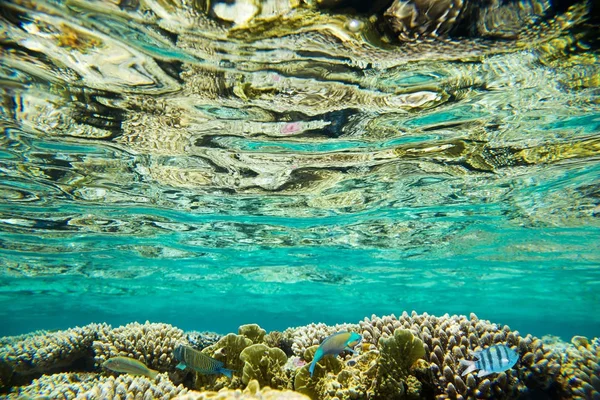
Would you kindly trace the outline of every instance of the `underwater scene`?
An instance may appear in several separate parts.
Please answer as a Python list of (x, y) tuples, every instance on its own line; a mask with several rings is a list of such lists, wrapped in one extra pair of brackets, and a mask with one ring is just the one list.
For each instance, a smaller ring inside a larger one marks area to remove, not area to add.
[(591, 0), (10, 0), (0, 2), (0, 359), (0, 399), (222, 399), (352, 400), (359, 399), (600, 399), (600, 2)]

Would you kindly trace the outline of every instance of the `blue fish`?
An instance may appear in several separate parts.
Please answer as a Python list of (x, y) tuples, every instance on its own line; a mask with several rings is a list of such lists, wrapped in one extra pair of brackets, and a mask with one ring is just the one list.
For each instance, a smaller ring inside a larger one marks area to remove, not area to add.
[(513, 367), (519, 359), (519, 354), (509, 347), (505, 345), (495, 345), (474, 353), (474, 357), (478, 359), (474, 361), (460, 360), (460, 364), (468, 367), (460, 374), (463, 376), (475, 370), (479, 370), (477, 377), (483, 377), (493, 373), (497, 373), (505, 371)]
[(202, 374), (222, 374), (231, 379), (233, 371), (229, 369), (224, 368), (224, 363), (188, 346), (180, 345), (174, 349), (174, 356), (180, 363), (175, 367), (182, 370), (188, 367)]
[(353, 332), (347, 332), (339, 332), (329, 336), (322, 342), (316, 351), (310, 366), (309, 371), (312, 378), (315, 366), (318, 361), (326, 355), (332, 354), (336, 355), (345, 350), (352, 352), (354, 354), (355, 352), (352, 348), (358, 344), (362, 340), (362, 336), (360, 334)]

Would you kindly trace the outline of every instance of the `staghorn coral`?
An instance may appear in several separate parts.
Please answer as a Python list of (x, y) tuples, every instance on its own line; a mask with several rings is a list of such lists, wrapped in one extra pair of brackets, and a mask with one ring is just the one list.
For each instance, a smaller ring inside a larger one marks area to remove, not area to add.
[[(425, 349), (425, 359), (430, 365), (432, 377), (423, 383), (440, 398), (484, 398), (507, 399), (514, 398), (518, 393), (534, 389), (551, 390), (553, 385), (557, 385), (556, 379), (560, 370), (560, 361), (552, 351), (544, 348), (542, 341), (531, 336), (521, 337), (518, 332), (510, 330), (508, 326), (500, 327), (487, 321), (479, 320), (474, 313), (468, 318), (464, 316), (447, 316), (437, 317), (414, 312), (409, 316), (405, 311), (399, 319), (393, 315), (380, 318), (375, 316), (360, 322), (365, 342), (375, 344), (382, 337), (390, 337), (397, 328), (408, 329), (423, 341)], [(521, 354), (521, 362), (516, 368), (481, 379), (472, 374), (461, 377), (460, 360), (470, 357), (470, 353), (498, 343), (507, 344)]]
[(566, 349), (565, 359), (561, 368), (561, 375), (573, 399), (600, 399), (600, 338), (595, 338), (591, 344), (587, 338), (576, 336), (571, 341), (572, 345)]
[(248, 325), (243, 325), (239, 327), (238, 332), (239, 335), (242, 335), (249, 339), (255, 344), (262, 343), (266, 335), (266, 331), (256, 324), (246, 324)]
[(282, 367), (287, 363), (287, 356), (280, 348), (270, 348), (263, 344), (254, 344), (244, 349), (240, 355), (240, 358), (244, 363), (242, 374), (242, 382), (247, 385), (250, 381), (255, 380), (262, 386), (268, 386), (277, 389), (287, 388), (288, 384), (288, 380)]
[(69, 400), (76, 399), (80, 400), (91, 399), (170, 399), (178, 395), (188, 392), (182, 385), (176, 386), (169, 380), (166, 374), (159, 374), (155, 381), (144, 377), (136, 377), (129, 375), (121, 375), (116, 378), (111, 376), (107, 377), (86, 373), (61, 373), (52, 375), (44, 375), (27, 386), (17, 388), (5, 398), (9, 400), (15, 399), (47, 397), (56, 400)]
[(105, 324), (90, 324), (85, 326), (52, 332), (41, 332), (2, 339), (2, 345), (0, 349), (0, 387), (21, 383), (22, 379), (32, 375), (57, 371), (72, 364), (77, 361), (83, 359), (83, 365), (86, 362), (93, 342), (98, 336), (102, 335), (111, 328)]
[(350, 331), (359, 332), (359, 327), (355, 324), (336, 324), (335, 326), (331, 326), (321, 323), (313, 323), (308, 325), (299, 327), (286, 329), (283, 333), (283, 342), (285, 346), (290, 346), (294, 354), (298, 356), (303, 356), (305, 352), (309, 347), (320, 344), (322, 340), (330, 335), (339, 331)]
[(414, 375), (411, 374), (411, 368), (417, 361), (425, 356), (425, 349), (422, 341), (418, 338), (414, 336), (410, 330), (396, 329), (391, 337), (381, 337), (379, 340), (380, 355), (378, 364), (376, 393), (383, 398), (419, 398), (421, 390), (421, 384)]
[(177, 363), (172, 354), (174, 348), (179, 344), (188, 344), (183, 331), (168, 324), (160, 323), (151, 323), (147, 321), (144, 325), (136, 322), (110, 330), (102, 332), (93, 343), (96, 364), (100, 365), (109, 358), (119, 356), (124, 356), (137, 359), (150, 368), (162, 371), (173, 370)]
[(266, 387), (260, 389), (258, 382), (254, 380), (249, 382), (247, 388), (243, 390), (236, 389), (238, 390), (223, 389), (218, 392), (211, 391), (207, 392), (201, 392), (191, 391), (186, 394), (175, 397), (174, 400), (309, 400), (310, 398), (299, 393), (288, 390), (279, 391)]

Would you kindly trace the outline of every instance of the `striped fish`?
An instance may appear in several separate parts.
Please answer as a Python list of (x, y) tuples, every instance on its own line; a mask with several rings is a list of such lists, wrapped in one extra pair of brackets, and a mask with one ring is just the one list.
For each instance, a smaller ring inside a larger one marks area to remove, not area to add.
[(483, 377), (492, 373), (497, 373), (505, 371), (513, 367), (519, 359), (519, 354), (506, 345), (495, 345), (474, 353), (474, 355), (477, 359), (476, 361), (460, 360), (460, 365), (468, 367), (460, 374), (463, 376), (475, 370), (479, 370), (477, 377)]
[(188, 367), (202, 374), (222, 374), (231, 379), (233, 371), (225, 368), (223, 368), (224, 363), (188, 346), (180, 345), (174, 349), (174, 356), (180, 363), (175, 367), (182, 370)]

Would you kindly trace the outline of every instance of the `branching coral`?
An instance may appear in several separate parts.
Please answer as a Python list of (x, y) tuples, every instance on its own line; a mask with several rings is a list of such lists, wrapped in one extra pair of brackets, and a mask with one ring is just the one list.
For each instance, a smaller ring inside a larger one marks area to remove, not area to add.
[(53, 332), (41, 332), (2, 339), (2, 345), (0, 349), (0, 387), (22, 383), (22, 380), (37, 374), (53, 372), (69, 366), (80, 360), (85, 364), (90, 353), (92, 342), (109, 330), (109, 326), (105, 324), (90, 324), (83, 327), (79, 327)]
[(237, 390), (223, 389), (218, 392), (208, 391), (210, 392), (197, 392), (193, 391), (175, 398), (173, 400), (310, 400), (310, 398), (299, 393), (288, 390), (279, 391), (267, 387), (260, 389), (257, 381), (250, 381), (246, 389), (242, 390), (238, 389)]
[(575, 399), (600, 399), (600, 338), (593, 339), (591, 344), (586, 337), (573, 337), (571, 346), (567, 348), (566, 359), (561, 368), (561, 374), (574, 400)]
[[(419, 315), (414, 312), (409, 316), (406, 312), (398, 319), (393, 315), (381, 318), (375, 316), (360, 322), (365, 341), (375, 344), (381, 338), (390, 337), (397, 328), (410, 330), (423, 341), (425, 350), (425, 360), (429, 363), (433, 378), (424, 383), (433, 385), (432, 390), (439, 395), (454, 398), (462, 398), (471, 397), (505, 399), (514, 398), (518, 393), (531, 389), (546, 389), (555, 383), (560, 369), (559, 360), (552, 352), (544, 348), (542, 341), (529, 336), (522, 338), (517, 331), (511, 331), (508, 326), (500, 327), (487, 321), (480, 320), (473, 314), (468, 318), (464, 316), (448, 316), (436, 317), (425, 314)], [(516, 368), (482, 379), (471, 374), (461, 377), (460, 360), (469, 358), (474, 351), (499, 343), (506, 344), (518, 351), (521, 356), (521, 362)]]
[(182, 385), (174, 386), (165, 373), (158, 375), (156, 380), (151, 380), (145, 377), (136, 377), (129, 375), (121, 375), (116, 378), (100, 376), (96, 374), (61, 373), (52, 375), (44, 375), (27, 386), (17, 388), (6, 398), (10, 400), (28, 398), (50, 398), (54, 400), (117, 399), (162, 399), (167, 400), (188, 391)]
[(107, 331), (102, 332), (93, 343), (96, 364), (100, 365), (110, 357), (123, 356), (137, 359), (150, 368), (162, 371), (173, 370), (177, 363), (172, 354), (175, 347), (179, 345), (188, 343), (182, 330), (167, 324), (159, 323), (150, 323), (140, 324), (136, 322)]

